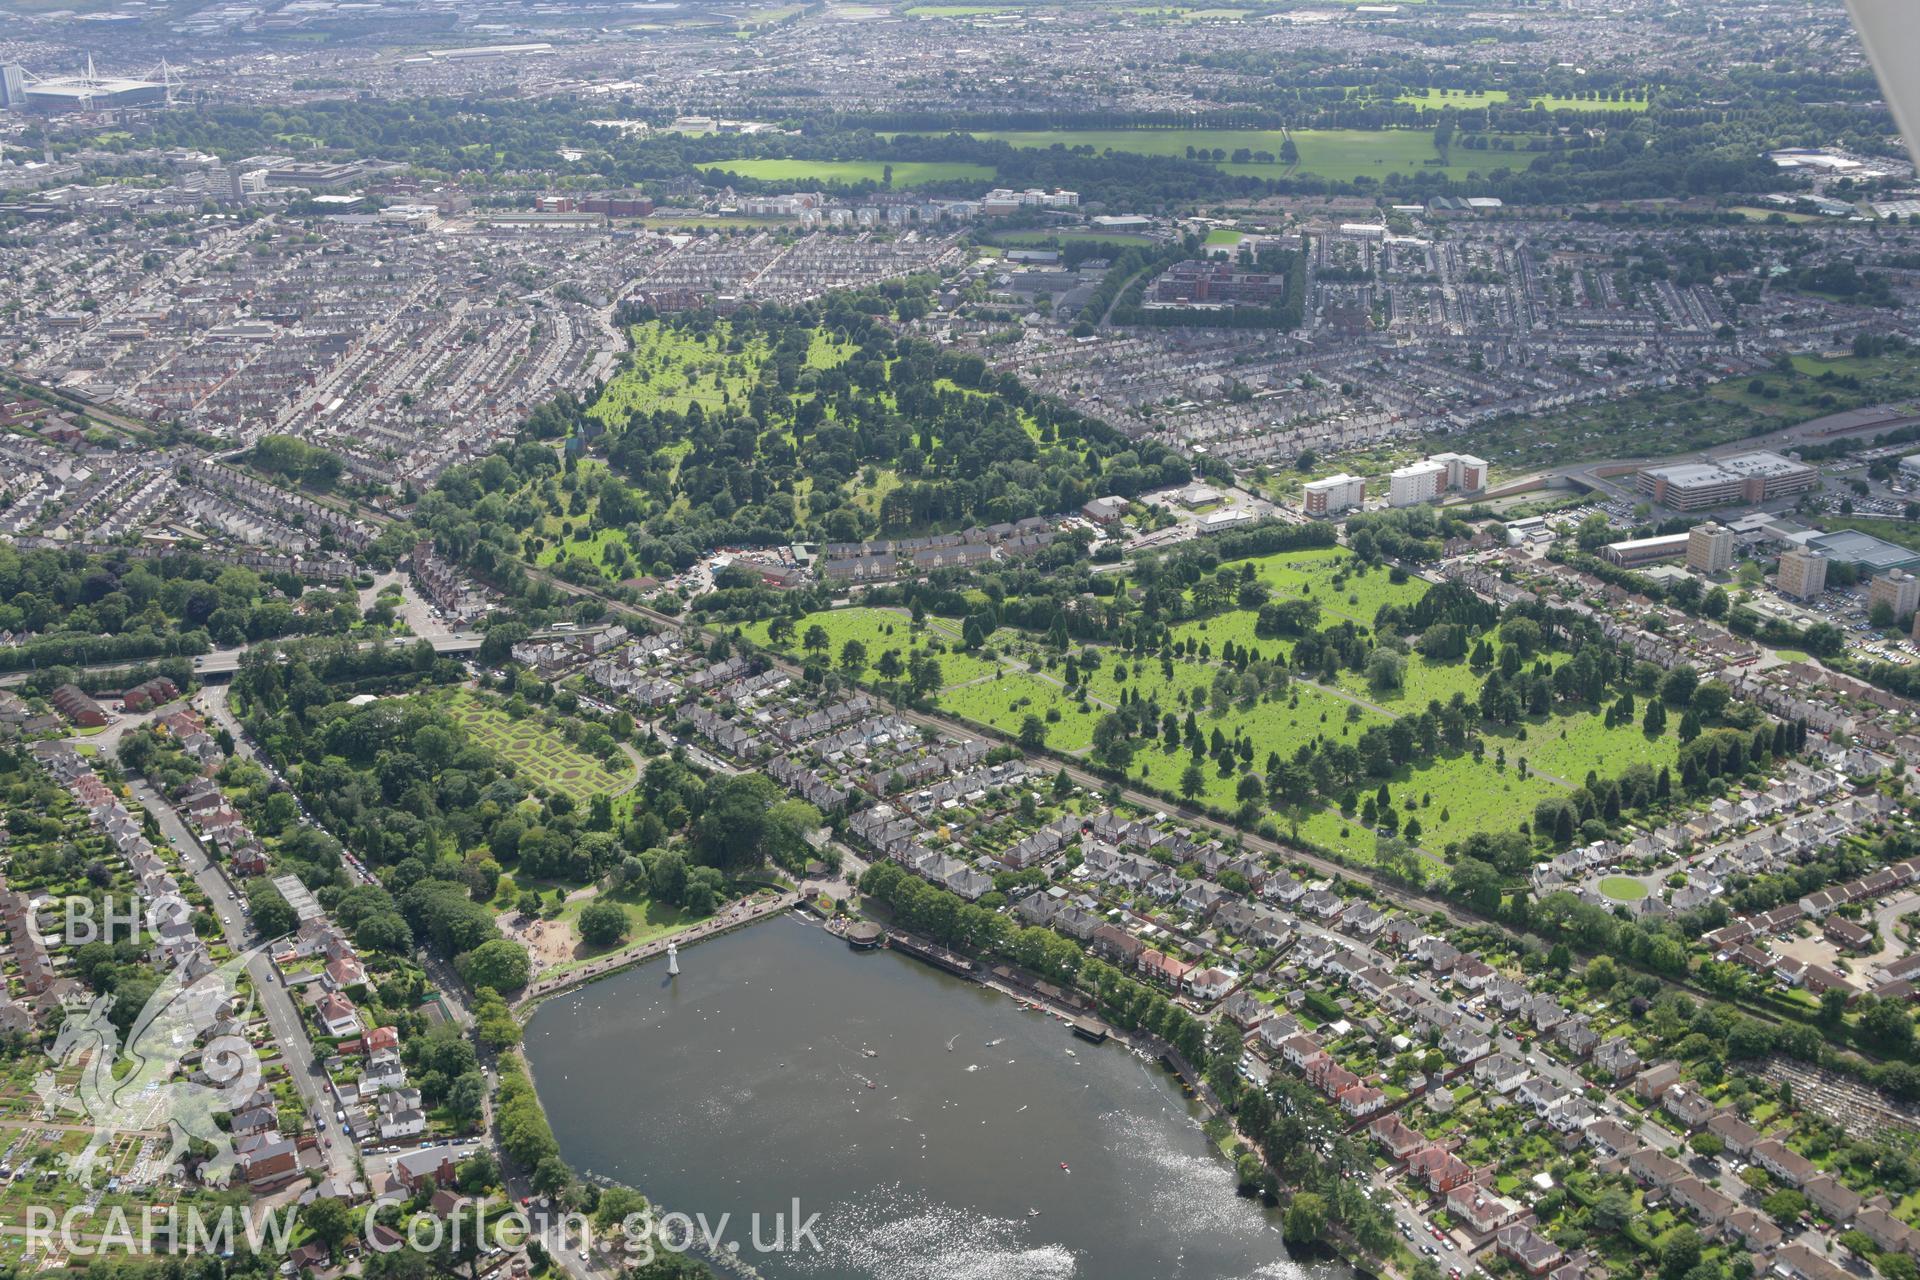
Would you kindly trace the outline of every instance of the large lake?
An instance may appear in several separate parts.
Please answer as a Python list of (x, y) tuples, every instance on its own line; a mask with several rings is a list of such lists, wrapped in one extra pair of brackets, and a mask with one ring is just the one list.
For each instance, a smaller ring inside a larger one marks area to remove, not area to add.
[[(554, 1131), (570, 1164), (635, 1185), (668, 1211), (732, 1217), (728, 1232), (760, 1275), (779, 1280), (1243, 1280), (1346, 1280), (1345, 1267), (1287, 1260), (1275, 1215), (1234, 1194), (1231, 1168), (1210, 1150), (1193, 1106), (1165, 1070), (1114, 1044), (1096, 1047), (1073, 1038), (1063, 1023), (893, 952), (857, 953), (817, 926), (785, 917), (703, 943), (683, 954), (677, 979), (657, 960), (544, 1004), (528, 1028), (525, 1048)], [(756, 1254), (749, 1243), (749, 1216), (790, 1212), (796, 1196), (823, 1246), (821, 1253)]]

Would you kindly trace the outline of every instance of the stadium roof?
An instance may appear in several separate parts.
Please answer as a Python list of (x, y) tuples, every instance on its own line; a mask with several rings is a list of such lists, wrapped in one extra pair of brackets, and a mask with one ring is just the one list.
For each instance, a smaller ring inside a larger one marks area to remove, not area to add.
[(164, 84), (127, 78), (101, 77), (89, 81), (83, 78), (40, 80), (26, 85), (27, 96), (62, 97), (77, 99), (88, 97), (104, 98), (126, 93), (165, 89)]

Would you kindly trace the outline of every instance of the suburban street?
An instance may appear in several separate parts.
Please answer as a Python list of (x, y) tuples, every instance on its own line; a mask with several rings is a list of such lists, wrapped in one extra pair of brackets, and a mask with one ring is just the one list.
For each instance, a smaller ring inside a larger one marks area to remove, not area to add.
[[(331, 1117), (335, 1109), (328, 1080), (314, 1061), (314, 1050), (292, 998), (279, 981), (266, 954), (252, 956), (247, 969), (258, 996), (259, 1005), (280, 1048), (281, 1055), (311, 1117), (326, 1117), (330, 1128), (317, 1134), (330, 1176), (350, 1182), (355, 1175), (353, 1147), (333, 1125)], [(155, 817), (165, 838), (178, 850), (188, 871), (211, 901), (227, 941), (236, 951), (246, 948), (251, 931), (246, 906), (221, 869), (213, 863), (174, 809), (138, 778), (130, 783), (133, 796)]]

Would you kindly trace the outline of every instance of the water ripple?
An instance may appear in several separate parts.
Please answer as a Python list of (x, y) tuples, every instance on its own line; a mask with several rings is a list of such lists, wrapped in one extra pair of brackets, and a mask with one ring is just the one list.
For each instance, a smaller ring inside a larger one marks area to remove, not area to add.
[(839, 1204), (821, 1217), (823, 1254), (801, 1258), (802, 1272), (844, 1274), (848, 1269), (888, 1280), (1071, 1280), (1077, 1269), (1073, 1252), (1061, 1245), (1023, 1243), (1027, 1222), (985, 1216), (932, 1201), (896, 1186), (877, 1189), (858, 1203)]

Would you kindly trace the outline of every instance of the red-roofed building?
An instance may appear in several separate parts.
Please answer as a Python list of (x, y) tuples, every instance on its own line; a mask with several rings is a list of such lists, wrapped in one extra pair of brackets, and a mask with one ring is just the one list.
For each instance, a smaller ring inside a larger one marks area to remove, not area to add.
[(364, 967), (356, 957), (343, 956), (332, 960), (327, 963), (324, 970), (328, 984), (336, 990), (365, 983), (367, 976)]
[(1415, 1152), (1407, 1159), (1408, 1178), (1424, 1180), (1432, 1191), (1443, 1194), (1472, 1181), (1472, 1172), (1469, 1166), (1451, 1152), (1435, 1144)]
[(361, 1029), (357, 1011), (352, 1002), (337, 992), (330, 992), (321, 999), (315, 1007), (317, 1018), (328, 1036), (341, 1037), (353, 1035)]
[(1138, 963), (1140, 971), (1177, 989), (1192, 967), (1189, 963), (1165, 954), (1157, 949), (1149, 948), (1141, 953)]
[(1307, 1068), (1307, 1079), (1330, 1098), (1337, 1098), (1345, 1090), (1359, 1083), (1357, 1075), (1342, 1066), (1330, 1056), (1324, 1055), (1310, 1061)]
[(103, 727), (109, 722), (104, 711), (90, 696), (73, 684), (66, 684), (59, 687), (49, 696), (49, 700), (57, 711), (77, 727)]
[(177, 698), (180, 692), (170, 679), (163, 677), (156, 677), (123, 692), (122, 704), (128, 712), (142, 712)]
[(1427, 1145), (1427, 1139), (1416, 1130), (1407, 1125), (1397, 1112), (1375, 1119), (1369, 1126), (1370, 1135), (1385, 1148), (1393, 1160), (1404, 1160), (1414, 1152)]

